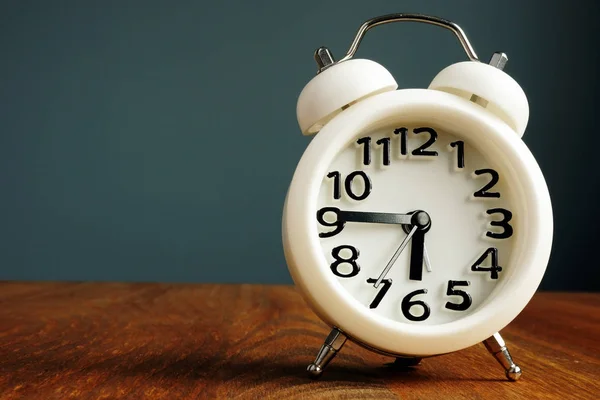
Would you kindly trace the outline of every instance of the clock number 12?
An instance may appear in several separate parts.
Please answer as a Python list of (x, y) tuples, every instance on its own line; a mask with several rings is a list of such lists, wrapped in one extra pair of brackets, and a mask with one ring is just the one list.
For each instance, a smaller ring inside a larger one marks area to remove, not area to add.
[[(417, 148), (410, 153), (415, 156), (436, 156), (438, 155), (437, 151), (426, 150), (435, 143), (438, 137), (437, 132), (432, 128), (424, 127), (412, 129), (414, 134), (428, 133), (429, 137), (427, 141)], [(394, 129), (394, 134), (399, 135), (400, 137), (400, 151), (401, 155), (407, 155), (407, 135), (408, 131), (405, 127)]]

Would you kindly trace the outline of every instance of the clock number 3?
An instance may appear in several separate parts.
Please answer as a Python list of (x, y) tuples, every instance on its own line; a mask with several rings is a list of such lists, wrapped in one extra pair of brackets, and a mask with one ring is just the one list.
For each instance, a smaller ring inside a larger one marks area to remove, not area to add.
[[(360, 272), (360, 267), (356, 261), (359, 255), (359, 251), (354, 247), (350, 245), (342, 245), (334, 248), (333, 247), (332, 254), (335, 260), (330, 266), (331, 270), (335, 275), (339, 277), (348, 278), (356, 276)], [(339, 267), (345, 264), (350, 265), (351, 271), (347, 272), (343, 271), (347, 269), (347, 268), (342, 269)], [(347, 250), (351, 253), (349, 257), (345, 257), (341, 254), (343, 250)], [(385, 295), (385, 293), (381, 296)]]
[(498, 221), (491, 221), (490, 225), (494, 227), (499, 227), (503, 228), (503, 231), (498, 233), (490, 231), (486, 232), (486, 236), (496, 239), (505, 239), (511, 237), (513, 233), (513, 228), (509, 223), (512, 218), (512, 213), (506, 209), (500, 208), (494, 208), (486, 211), (488, 215), (496, 214), (497, 213), (502, 214), (502, 220)]

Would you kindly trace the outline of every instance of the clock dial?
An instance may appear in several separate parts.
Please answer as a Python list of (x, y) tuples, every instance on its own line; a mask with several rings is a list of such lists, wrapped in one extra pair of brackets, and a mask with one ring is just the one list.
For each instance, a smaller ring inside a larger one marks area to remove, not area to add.
[(334, 160), (323, 179), (318, 198), (316, 217), (319, 231), (319, 238), (330, 272), (351, 295), (372, 312), (398, 322), (417, 324), (442, 324), (462, 318), (474, 311), (481, 305), (511, 266), (507, 264), (516, 233), (508, 187), (491, 162), (466, 141), (441, 129), (426, 125), (392, 127), (364, 134), (344, 149)]

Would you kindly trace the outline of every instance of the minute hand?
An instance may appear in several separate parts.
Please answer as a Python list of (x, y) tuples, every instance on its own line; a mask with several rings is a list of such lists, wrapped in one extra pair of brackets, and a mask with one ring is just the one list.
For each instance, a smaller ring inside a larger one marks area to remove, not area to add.
[(392, 257), (374, 284), (374, 286), (376, 289), (385, 277), (395, 262), (417, 230), (417, 226), (413, 226), (413, 227), (397, 249)]
[(343, 221), (350, 222), (376, 223), (389, 224), (399, 224), (410, 225), (412, 216), (408, 214), (373, 212), (351, 211), (347, 211), (339, 210), (339, 215)]

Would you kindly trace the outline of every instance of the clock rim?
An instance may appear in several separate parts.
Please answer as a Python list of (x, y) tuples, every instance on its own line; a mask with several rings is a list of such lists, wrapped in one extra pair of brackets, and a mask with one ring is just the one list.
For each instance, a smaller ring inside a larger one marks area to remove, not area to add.
[[(298, 164), (285, 199), (282, 226), (282, 236), (285, 256), (291, 276), (310, 307), (326, 323), (341, 330), (359, 342), (388, 354), (427, 356), (442, 354), (466, 348), (491, 336), (502, 329), (518, 315), (531, 299), (543, 277), (551, 251), (553, 224), (550, 197), (544, 177), (530, 150), (510, 127), (478, 105), (454, 95), (429, 89), (405, 89), (380, 94), (355, 104), (331, 120), (309, 144)], [(512, 197), (517, 229), (521, 232), (519, 239), (515, 240), (510, 262), (519, 267), (512, 268), (510, 277), (502, 280), (478, 309), (461, 319), (440, 325), (421, 325), (396, 322), (371, 312), (348, 293), (329, 271), (319, 242), (315, 217), (317, 200), (322, 178), (335, 157), (361, 133), (398, 122), (404, 123), (426, 121), (446, 126), (468, 128), (460, 130), (449, 128), (452, 134), (464, 138), (487, 157), (502, 155), (495, 165), (514, 193)]]

